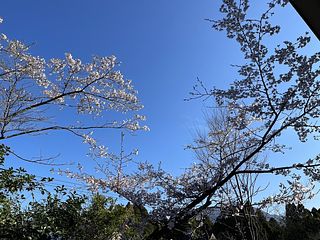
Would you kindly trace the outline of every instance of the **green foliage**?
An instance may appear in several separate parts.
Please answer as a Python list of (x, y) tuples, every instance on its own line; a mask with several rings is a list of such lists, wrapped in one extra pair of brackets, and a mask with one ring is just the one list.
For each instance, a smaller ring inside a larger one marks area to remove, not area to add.
[[(43, 182), (47, 182), (53, 180), (50, 178), (44, 178), (39, 181), (35, 179), (35, 176), (27, 173), (25, 169), (21, 168), (15, 169), (11, 167), (7, 168), (4, 167), (5, 156), (7, 156), (10, 149), (1, 143), (0, 148), (0, 202), (6, 201), (9, 195), (16, 194), (23, 191), (23, 190), (28, 191), (33, 191), (36, 189), (43, 189)], [(19, 196), (23, 199), (24, 197), (23, 195)]]
[(57, 238), (59, 237), (63, 239), (75, 239), (78, 233), (77, 231), (78, 225), (81, 221), (82, 206), (85, 202), (86, 198), (77, 194), (76, 192), (71, 192), (67, 193), (66, 189), (63, 187), (58, 187), (54, 190), (54, 194), (49, 193), (44, 201), (38, 202), (31, 202), (26, 210), (23, 211), (25, 225), (24, 223), (23, 230), (28, 229), (28, 233), (32, 236), (28, 236), (28, 238), (37, 239), (44, 239)]
[(267, 239), (265, 229), (262, 225), (266, 225), (266, 219), (262, 212), (257, 209), (254, 209), (248, 202), (243, 206), (235, 206), (230, 208), (227, 212), (228, 212), (227, 216), (220, 216), (217, 220), (216, 224), (214, 226), (214, 232), (218, 239), (225, 239), (232, 236), (232, 239), (239, 240), (247, 239), (248, 240), (255, 239), (259, 239), (263, 240)]
[[(8, 154), (9, 148), (0, 144), (0, 239), (22, 239), (63, 239), (67, 240), (86, 239), (110, 239), (120, 237), (123, 239), (142, 239), (153, 230), (153, 226), (147, 222), (148, 216), (146, 209), (135, 206), (131, 204), (123, 205), (116, 204), (115, 200), (99, 194), (95, 195), (90, 198), (84, 195), (80, 195), (76, 192), (69, 191), (63, 186), (57, 187), (51, 192), (44, 188), (45, 182), (53, 180), (50, 178), (44, 178), (38, 181), (34, 175), (29, 174), (22, 168), (16, 169), (4, 167), (5, 158)], [(32, 194), (32, 200), (24, 198), (27, 192)], [(41, 199), (36, 202), (35, 199)]]
[(234, 213), (234, 211), (231, 211), (232, 214), (225, 216), (220, 216), (214, 225), (213, 230), (214, 234), (218, 240), (228, 239), (241, 240), (250, 240), (254, 239), (265, 240), (283, 240), (284, 229), (282, 224), (273, 219), (267, 220), (264, 213), (261, 210), (252, 208), (248, 203), (238, 212)]
[(273, 218), (272, 218), (267, 222), (265, 222), (264, 226), (267, 233), (268, 238), (266, 239), (271, 240), (282, 240), (285, 238), (283, 237), (284, 231), (283, 226), (279, 224), (279, 222)]
[(116, 204), (113, 199), (98, 195), (93, 196), (89, 204), (87, 196), (79, 195), (75, 192), (68, 192), (62, 187), (58, 187), (53, 194), (48, 194), (46, 198), (39, 202), (31, 202), (26, 209), (20, 208), (22, 207), (11, 202), (10, 210), (6, 217), (7, 221), (1, 225), (2, 232), (1, 239), (61, 239), (68, 240), (95, 239), (99, 240), (116, 238), (118, 235), (122, 239), (143, 239), (147, 228), (148, 224), (143, 221), (146, 210), (142, 211), (130, 204), (126, 206)]
[(152, 230), (152, 226), (146, 221), (147, 217), (147, 213), (146, 209), (137, 207), (131, 204), (127, 204), (126, 206), (116, 204), (114, 200), (110, 198), (106, 198), (105, 196), (99, 194), (92, 197), (91, 202), (87, 208), (85, 208), (82, 214), (82, 225), (86, 227), (81, 235), (90, 237), (94, 239), (106, 239), (106, 236), (111, 237), (121, 236), (121, 239), (143, 239), (146, 234)]
[(310, 211), (301, 204), (296, 205), (292, 204), (287, 204), (286, 206), (285, 227), (285, 240), (298, 239), (312, 240), (316, 240), (320, 238), (320, 209), (318, 210), (314, 208)]
[[(293, 240), (297, 239), (310, 240), (320, 240), (320, 209), (313, 208), (311, 211), (307, 209), (301, 204), (296, 205), (290, 203), (286, 205), (286, 212), (283, 221), (278, 221), (273, 218), (267, 220), (262, 211), (257, 210), (249, 217), (254, 218), (255, 222), (256, 230), (261, 236), (254, 238), (246, 233), (249, 232), (245, 224), (247, 222), (252, 222), (252, 218), (250, 221), (240, 214), (236, 216), (228, 217), (219, 217), (213, 227), (213, 231), (218, 240), (230, 239), (239, 240), (261, 239), (272, 240)], [(246, 228), (238, 228), (243, 226)]]
[(197, 219), (193, 219), (191, 222), (192, 230), (193, 228), (192, 235), (192, 239), (201, 240), (208, 240), (212, 236), (214, 227), (214, 223), (210, 220), (208, 216), (203, 216), (201, 220), (202, 221), (197, 221)]
[(24, 239), (25, 234), (28, 230), (24, 224), (26, 217), (24, 213), (21, 209), (23, 204), (26, 199), (24, 194), (28, 192), (33, 195), (36, 189), (41, 194), (45, 194), (45, 189), (43, 183), (53, 180), (50, 178), (44, 178), (40, 180), (37, 180), (34, 175), (28, 174), (25, 169), (21, 168), (15, 169), (11, 167), (6, 168), (4, 164), (5, 162), (5, 158), (8, 154), (10, 150), (7, 146), (1, 144), (0, 147), (0, 239)]

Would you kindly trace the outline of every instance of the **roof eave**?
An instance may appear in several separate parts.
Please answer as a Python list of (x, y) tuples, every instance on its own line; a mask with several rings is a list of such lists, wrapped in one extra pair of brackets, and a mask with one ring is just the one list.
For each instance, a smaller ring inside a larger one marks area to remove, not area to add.
[(303, 19), (307, 24), (312, 31), (317, 37), (320, 41), (320, 1), (318, 0), (289, 0), (291, 4)]

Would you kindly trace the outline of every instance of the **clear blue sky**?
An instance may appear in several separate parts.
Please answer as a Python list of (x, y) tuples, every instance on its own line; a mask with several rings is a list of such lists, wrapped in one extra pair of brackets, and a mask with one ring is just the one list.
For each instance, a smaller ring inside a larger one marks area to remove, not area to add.
[[(7, 34), (9, 38), (15, 38), (27, 43), (35, 43), (32, 52), (48, 59), (54, 57), (64, 57), (64, 52), (70, 52), (77, 58), (88, 60), (94, 55), (116, 55), (122, 62), (120, 69), (134, 84), (139, 91), (139, 97), (145, 107), (141, 112), (148, 117), (147, 123), (152, 130), (147, 133), (140, 132), (135, 136), (126, 137), (126, 148), (140, 148), (137, 160), (155, 162), (162, 161), (165, 168), (175, 173), (195, 158), (190, 151), (183, 150), (185, 146), (191, 142), (196, 128), (203, 128), (203, 112), (205, 103), (199, 101), (183, 102), (198, 77), (210, 86), (224, 87), (236, 78), (235, 71), (229, 65), (241, 63), (241, 56), (235, 43), (225, 37), (224, 33), (214, 31), (206, 18), (218, 18), (218, 8), (220, 1), (214, 0), (163, 0), (159, 1), (141, 0), (57, 0), (53, 1), (33, 0), (28, 1), (4, 0), (1, 4), (0, 16), (4, 17), (4, 22), (1, 26), (1, 31)], [(86, 156), (87, 148), (80, 140), (66, 134), (57, 133), (39, 137), (24, 137), (7, 143), (29, 158), (41, 154), (48, 156), (60, 153), (59, 161), (79, 161), (89, 169), (94, 163)], [(282, 39), (294, 39), (301, 33), (308, 31), (307, 27), (290, 5), (275, 18), (283, 27)], [(99, 140), (113, 150), (119, 149), (120, 132), (104, 132), (99, 134)], [(23, 164), (29, 169), (43, 175), (47, 174), (48, 168)], [(65, 113), (58, 118), (69, 118)], [(310, 151), (315, 149), (309, 146)], [(299, 149), (301, 145), (295, 145)]]

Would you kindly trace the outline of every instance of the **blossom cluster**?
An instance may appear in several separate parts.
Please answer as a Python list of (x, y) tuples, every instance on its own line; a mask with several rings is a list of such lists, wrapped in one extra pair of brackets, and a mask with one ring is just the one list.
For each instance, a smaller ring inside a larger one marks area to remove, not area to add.
[[(92, 150), (101, 156), (106, 156), (107, 148), (102, 145), (98, 145), (91, 132), (98, 129), (121, 128), (128, 129), (129, 131), (148, 130), (147, 126), (140, 124), (146, 119), (141, 115), (131, 114), (127, 112), (136, 112), (143, 109), (131, 80), (126, 79), (119, 70), (119, 62), (114, 55), (104, 57), (94, 56), (91, 62), (85, 63), (68, 52), (61, 58), (53, 58), (48, 60), (30, 53), (30, 46), (18, 40), (12, 40), (6, 35), (0, 32), (0, 77), (1, 81), (0, 88), (0, 111), (4, 113), (0, 117), (0, 123), (1, 139), (37, 133), (38, 134), (53, 130), (65, 130), (84, 139), (85, 143), (89, 144)], [(75, 115), (79, 114), (73, 122), (69, 123), (51, 114), (57, 110), (62, 110)], [(112, 111), (117, 118), (117, 112), (126, 113), (127, 119), (122, 121), (104, 120)], [(75, 121), (79, 118), (87, 119), (80, 124)], [(93, 115), (89, 117), (79, 115)], [(4, 20), (0, 18), (0, 24)]]

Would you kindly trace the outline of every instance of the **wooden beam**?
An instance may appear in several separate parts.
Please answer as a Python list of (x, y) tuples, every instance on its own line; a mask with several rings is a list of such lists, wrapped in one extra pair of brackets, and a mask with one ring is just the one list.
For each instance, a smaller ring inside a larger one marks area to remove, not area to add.
[(309, 27), (317, 37), (320, 41), (320, 1), (318, 0), (289, 0), (292, 5), (307, 24)]

